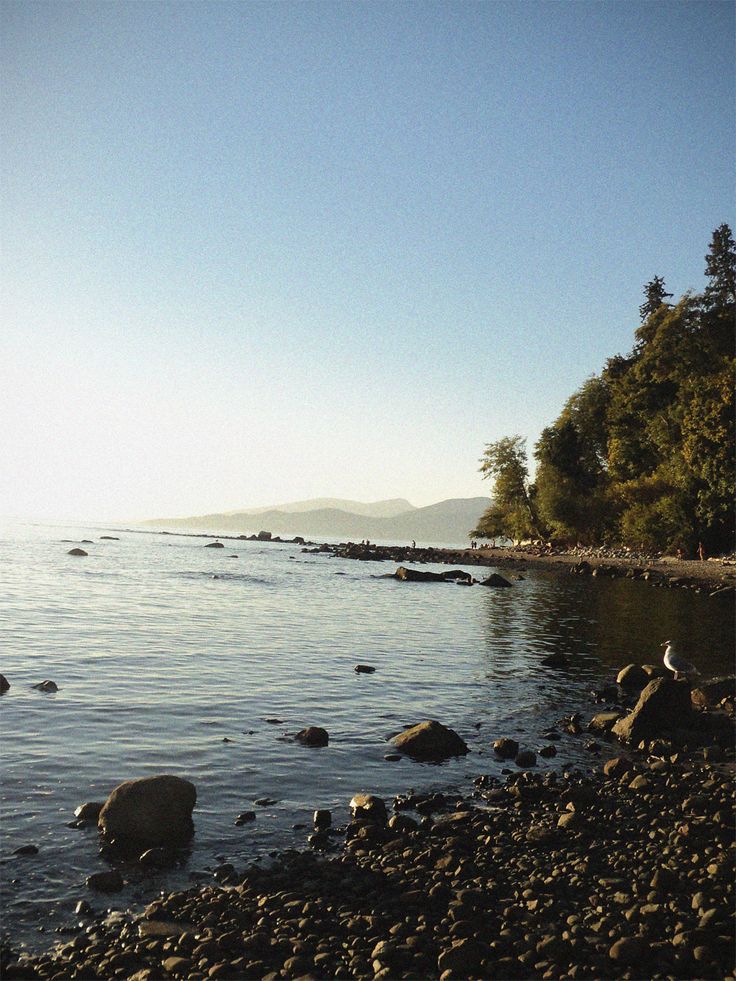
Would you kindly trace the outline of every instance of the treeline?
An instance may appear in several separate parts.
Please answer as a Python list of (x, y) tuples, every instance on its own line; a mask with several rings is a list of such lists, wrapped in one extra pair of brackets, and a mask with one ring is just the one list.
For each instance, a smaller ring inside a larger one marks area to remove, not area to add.
[(543, 431), (533, 451), (537, 466), (534, 482), (530, 482), (525, 440), (517, 435), (487, 445), (481, 461), (481, 473), (495, 482), (490, 503), (472, 537), (555, 540), (567, 544), (622, 544), (650, 550), (681, 550), (690, 555), (701, 541), (710, 554), (734, 549), (734, 512), (736, 427), (734, 409), (736, 281), (736, 245), (728, 224), (715, 229), (706, 259), (707, 289), (701, 294), (687, 293), (675, 304), (658, 275), (646, 285), (632, 352), (609, 359), (600, 374), (592, 377), (568, 399), (556, 421)]

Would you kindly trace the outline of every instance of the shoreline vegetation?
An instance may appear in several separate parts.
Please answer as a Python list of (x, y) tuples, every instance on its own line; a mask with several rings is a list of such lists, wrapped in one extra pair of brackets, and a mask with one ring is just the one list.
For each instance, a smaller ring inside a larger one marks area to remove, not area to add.
[(734, 325), (736, 321), (736, 246), (730, 226), (723, 224), (714, 230), (705, 259), (706, 288), (700, 295), (688, 291), (674, 304), (662, 277), (656, 276), (646, 284), (632, 351), (609, 358), (600, 373), (587, 379), (568, 399), (554, 422), (543, 430), (534, 447), (535, 473), (531, 480), (524, 437), (508, 436), (486, 445), (479, 470), (494, 483), (491, 502), (474, 531), (474, 537), (524, 539), (593, 545), (621, 543), (647, 550), (692, 555), (703, 549), (711, 554), (732, 550), (736, 532), (733, 500), (736, 487), (736, 414), (734, 410)]

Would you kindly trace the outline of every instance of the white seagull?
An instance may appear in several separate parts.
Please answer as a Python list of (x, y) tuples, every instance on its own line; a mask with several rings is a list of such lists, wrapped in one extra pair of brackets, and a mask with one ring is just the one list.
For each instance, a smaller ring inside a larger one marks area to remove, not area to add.
[(676, 652), (674, 645), (669, 639), (660, 646), (666, 647), (663, 660), (666, 668), (673, 672), (676, 680), (681, 675), (697, 675), (698, 671), (692, 664)]

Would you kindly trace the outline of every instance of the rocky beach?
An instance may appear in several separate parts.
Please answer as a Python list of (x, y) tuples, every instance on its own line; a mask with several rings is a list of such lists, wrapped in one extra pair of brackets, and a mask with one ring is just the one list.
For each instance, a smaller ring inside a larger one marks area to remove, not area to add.
[[(523, 756), (514, 740), (502, 737), (493, 745), (497, 756), (509, 759), (504, 779), (479, 772), (472, 795), (406, 793), (388, 802), (360, 793), (351, 802), (352, 822), (332, 829), (329, 812), (316, 811), (309, 850), (281, 852), (269, 868), (219, 866), (211, 883), (159, 896), (141, 915), (94, 915), (82, 901), (72, 937), (44, 954), (18, 956), (4, 949), (4, 978), (157, 980), (161, 979), (332, 978), (552, 979), (565, 978), (658, 979), (721, 979), (734, 977), (734, 680), (691, 688), (687, 681), (648, 675), (631, 667), (605, 692), (610, 704), (586, 721), (574, 716), (559, 723), (582, 738), (620, 739), (602, 768), (535, 771), (535, 754)], [(412, 749), (412, 731), (393, 741), (401, 750), (425, 759), (463, 751), (454, 732), (436, 727), (421, 727), (419, 748)], [(561, 736), (557, 728), (546, 733), (550, 749)]]

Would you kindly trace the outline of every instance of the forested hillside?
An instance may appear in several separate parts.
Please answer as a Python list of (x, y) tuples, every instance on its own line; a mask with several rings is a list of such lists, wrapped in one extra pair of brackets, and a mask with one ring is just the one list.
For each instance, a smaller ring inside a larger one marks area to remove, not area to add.
[(644, 287), (644, 302), (632, 352), (610, 358), (599, 375), (592, 377), (568, 399), (556, 420), (543, 431), (534, 449), (536, 476), (531, 484), (524, 438), (515, 435), (486, 446), (480, 472), (495, 482), (490, 505), (473, 534), (477, 536), (552, 539), (568, 543), (607, 544), (620, 543), (646, 549), (678, 550), (690, 555), (701, 541), (709, 554), (734, 548), (734, 510), (736, 429), (734, 411), (734, 315), (736, 311), (736, 247), (730, 227), (724, 224), (714, 231), (706, 259), (707, 289), (701, 294), (688, 293), (673, 304), (662, 277), (656, 276)]

